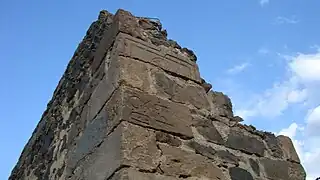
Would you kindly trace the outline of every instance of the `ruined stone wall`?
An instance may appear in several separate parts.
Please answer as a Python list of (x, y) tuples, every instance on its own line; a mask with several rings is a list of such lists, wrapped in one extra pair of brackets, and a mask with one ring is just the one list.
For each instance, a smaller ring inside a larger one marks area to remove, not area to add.
[(288, 137), (275, 135), (257, 130), (254, 127), (240, 124), (241, 118), (233, 115), (231, 100), (222, 93), (210, 90), (211, 85), (201, 79), (196, 62), (197, 58), (192, 51), (181, 47), (175, 41), (167, 39), (167, 34), (159, 22), (144, 18), (138, 18), (120, 9), (115, 15), (101, 10), (98, 20), (91, 25), (84, 39), (78, 47), (49, 104), (32, 136), (23, 151), (20, 158), (9, 179), (14, 180), (136, 180), (165, 180), (184, 179), (195, 180), (200, 179), (229, 180), (304, 180), (306, 175), (291, 141)]

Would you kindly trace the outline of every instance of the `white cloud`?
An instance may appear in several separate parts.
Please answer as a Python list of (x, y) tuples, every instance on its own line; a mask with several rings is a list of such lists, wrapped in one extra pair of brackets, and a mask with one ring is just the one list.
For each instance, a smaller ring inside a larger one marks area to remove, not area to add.
[(296, 103), (303, 102), (307, 97), (307, 90), (305, 89), (300, 89), (302, 90), (297, 89), (296, 90), (292, 90), (292, 91), (288, 93), (288, 98), (287, 96), (288, 103)]
[(293, 78), (289, 80), (281, 83), (276, 83), (272, 88), (265, 90), (265, 92), (259, 95), (255, 98), (252, 98), (251, 101), (247, 107), (238, 109), (235, 111), (240, 116), (245, 119), (251, 117), (257, 116), (261, 116), (271, 118), (273, 118), (277, 116), (282, 115), (283, 111), (285, 111), (291, 103), (295, 103), (302, 102), (306, 99), (306, 94), (303, 90), (299, 90)]
[(245, 70), (250, 64), (246, 62), (241, 64), (240, 64), (233, 67), (228, 70), (227, 69), (227, 73), (232, 74), (236, 74), (241, 72)]
[(306, 118), (307, 128), (307, 133), (312, 136), (320, 136), (320, 131), (319, 133), (320, 125), (320, 105), (310, 111)]
[(275, 22), (273, 23), (278, 24), (295, 24), (299, 23), (299, 19), (298, 21), (294, 16), (289, 18), (288, 17), (278, 16), (275, 20)]
[(273, 87), (266, 90), (261, 94), (257, 97), (251, 98), (251, 104), (236, 110), (239, 114), (244, 116), (244, 119), (249, 117), (258, 116), (262, 116), (272, 118), (280, 115), (291, 105), (299, 103), (310, 105), (320, 102), (320, 96), (318, 92), (320, 88), (320, 51), (316, 51), (318, 52), (307, 54), (299, 53), (293, 56), (284, 55), (280, 54), (280, 58), (281, 57), (285, 58), (287, 65), (287, 70), (286, 74), (288, 77), (281, 82), (273, 84)]
[(260, 0), (260, 2), (259, 0), (260, 4), (262, 7), (268, 4), (269, 4), (269, 0)]
[(264, 54), (262, 55), (269, 54), (270, 53), (269, 49), (265, 48), (266, 47), (261, 47), (258, 51), (259, 54)]
[(298, 127), (297, 123), (292, 123), (289, 127), (281, 130), (278, 134), (281, 135), (287, 136), (291, 138), (294, 138), (296, 135), (298, 128)]
[[(317, 51), (310, 53), (300, 53), (285, 55), (278, 53), (279, 57), (283, 58), (285, 63), (284, 74), (282, 80), (275, 82), (272, 87), (265, 90), (261, 93), (249, 96), (249, 98), (247, 93), (244, 100), (238, 97), (241, 101), (236, 101), (235, 108), (235, 114), (244, 118), (245, 122), (260, 118), (249, 118), (252, 117), (267, 117), (271, 118), (281, 115), (289, 107), (293, 107), (292, 111), (299, 107), (294, 105), (302, 105), (299, 113), (305, 113), (305, 118), (302, 122), (297, 119), (300, 124), (294, 123), (276, 133), (288, 136), (292, 139), (294, 146), (307, 173), (307, 180), (314, 180), (320, 176), (319, 166), (320, 158), (320, 95), (319, 91), (320, 87), (320, 49), (316, 47)], [(239, 92), (234, 92), (234, 95), (238, 95)], [(306, 109), (310, 109), (308, 113)]]
[(294, 74), (295, 75), (301, 79), (301, 81), (305, 82), (320, 81), (320, 52), (318, 52), (314, 54), (299, 54), (294, 58), (290, 64), (289, 63), (290, 68)]

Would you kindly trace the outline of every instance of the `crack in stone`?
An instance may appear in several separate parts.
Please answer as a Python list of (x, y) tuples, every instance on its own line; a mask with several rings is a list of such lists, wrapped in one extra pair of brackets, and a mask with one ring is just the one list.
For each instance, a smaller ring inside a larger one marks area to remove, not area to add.
[(126, 165), (121, 165), (108, 177), (104, 179), (107, 180), (111, 180), (117, 172), (121, 171), (121, 170), (126, 168), (130, 168), (132, 166)]

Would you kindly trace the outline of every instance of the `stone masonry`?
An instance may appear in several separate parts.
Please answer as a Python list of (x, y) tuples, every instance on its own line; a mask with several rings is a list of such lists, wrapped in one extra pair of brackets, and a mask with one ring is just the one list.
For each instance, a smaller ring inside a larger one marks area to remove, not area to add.
[(163, 30), (160, 22), (149, 18), (137, 17), (124, 10), (118, 10), (115, 15), (101, 10), (98, 20), (92, 23), (86, 35), (74, 54), (47, 107), (11, 174), (8, 180), (174, 180), (178, 179), (197, 180), (304, 180), (306, 175), (291, 140), (287, 137), (257, 130), (252, 126), (241, 124), (241, 117), (233, 116), (231, 100), (223, 93), (210, 90), (212, 86), (200, 77), (195, 55), (191, 50), (181, 47), (177, 42), (167, 39), (167, 31)]

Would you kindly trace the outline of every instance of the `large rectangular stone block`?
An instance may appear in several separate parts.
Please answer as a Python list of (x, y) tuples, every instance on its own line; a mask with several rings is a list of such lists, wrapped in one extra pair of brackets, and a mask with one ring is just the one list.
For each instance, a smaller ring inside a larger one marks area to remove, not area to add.
[(93, 92), (88, 102), (88, 113), (85, 118), (90, 121), (96, 116), (103, 106), (111, 96), (114, 91), (118, 88), (121, 83), (136, 89), (147, 92), (150, 90), (150, 84), (147, 64), (127, 58), (119, 56), (114, 54), (110, 57), (106, 57), (104, 62), (105, 70), (105, 75), (99, 83)]
[(165, 175), (183, 178), (190, 177), (196, 177), (200, 179), (224, 180), (227, 180), (222, 170), (220, 169), (209, 160), (202, 156), (191, 152), (184, 151), (178, 148), (160, 144), (159, 146), (162, 151), (164, 157), (164, 161), (160, 163), (160, 167), (164, 174)]
[[(109, 180), (179, 180), (179, 178), (169, 176), (165, 176), (157, 173), (146, 173), (140, 172), (136, 170), (130, 169), (121, 169), (120, 171), (116, 172), (112, 178)], [(195, 178), (191, 179), (194, 180), (198, 180)]]
[(299, 164), (292, 162), (279, 160), (267, 159), (269, 158), (264, 158), (261, 160), (260, 161), (264, 167), (265, 172), (268, 179), (287, 180), (303, 180), (306, 178), (306, 174), (301, 164)]
[(181, 103), (190, 104), (199, 109), (205, 109), (210, 110), (210, 104), (207, 98), (207, 95), (204, 88), (201, 86), (193, 82), (183, 80), (183, 79), (169, 75), (166, 73), (162, 71), (158, 70), (154, 70), (151, 72), (151, 76), (158, 95), (166, 97), (175, 102)]
[(251, 154), (255, 154), (258, 156), (263, 157), (266, 149), (265, 145), (262, 140), (261, 141), (258, 137), (245, 133), (241, 130), (237, 128), (232, 128), (231, 130), (230, 128), (230, 133), (228, 136), (227, 143), (226, 141), (226, 146), (231, 148), (233, 149), (240, 150), (247, 153)]
[(109, 120), (102, 118), (94, 120), (87, 128), (83, 136), (79, 139), (77, 147), (71, 154), (68, 161), (68, 167), (72, 172), (67, 176), (73, 177), (70, 179), (81, 179), (104, 180), (111, 176), (115, 171), (121, 167), (133, 167), (145, 171), (154, 171), (158, 166), (160, 161), (161, 151), (157, 148), (156, 141), (156, 136), (154, 131), (126, 122), (121, 123), (107, 136), (106, 129), (107, 131), (106, 122)]
[(185, 139), (189, 139), (193, 137), (191, 128), (192, 122), (191, 115), (190, 111), (188, 107), (183, 105), (174, 103), (160, 98), (154, 95), (150, 95), (144, 92), (124, 86), (120, 86), (114, 93), (111, 98), (101, 111), (101, 115), (106, 117), (109, 121), (107, 123), (110, 130), (122, 121), (127, 121), (141, 126), (166, 132), (179, 136)]
[(122, 115), (120, 120), (124, 120), (147, 127), (167, 132), (179, 136), (183, 138), (188, 139), (192, 138), (193, 136), (191, 129), (192, 120), (190, 112), (187, 106), (170, 102), (149, 94), (124, 87), (120, 89), (123, 91), (123, 106), (121, 114)]
[(116, 39), (117, 47), (116, 45), (117, 51), (120, 55), (128, 57), (135, 58), (153, 65), (163, 69), (172, 73), (177, 74), (184, 77), (195, 81), (199, 83), (201, 82), (199, 70), (197, 64), (189, 59), (183, 56), (173, 52), (169, 49), (160, 47), (143, 41), (123, 33), (119, 33)]

